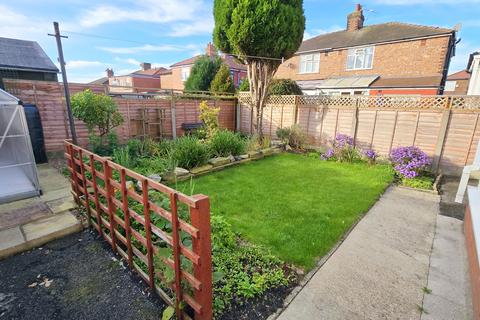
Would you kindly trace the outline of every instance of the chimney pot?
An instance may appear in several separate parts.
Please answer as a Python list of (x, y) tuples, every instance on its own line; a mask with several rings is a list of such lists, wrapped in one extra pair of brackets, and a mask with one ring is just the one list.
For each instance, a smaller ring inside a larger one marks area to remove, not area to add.
[(110, 78), (114, 76), (114, 72), (112, 68), (107, 68), (106, 70), (106, 74), (108, 78)]
[(216, 56), (217, 54), (217, 50), (215, 46), (214, 47), (213, 43), (209, 42), (207, 45), (206, 50), (206, 55), (210, 57)]
[(363, 28), (364, 18), (363, 14), (363, 10), (361, 4), (357, 4), (354, 12), (350, 13), (347, 17), (347, 31), (356, 31), (362, 28)]
[(140, 64), (141, 68), (143, 71), (150, 70), (151, 68), (151, 63), (144, 62)]

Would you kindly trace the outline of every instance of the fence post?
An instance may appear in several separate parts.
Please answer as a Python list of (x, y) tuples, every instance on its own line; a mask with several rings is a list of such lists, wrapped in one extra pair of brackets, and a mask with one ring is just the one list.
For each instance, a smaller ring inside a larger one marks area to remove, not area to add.
[(436, 144), (435, 149), (434, 157), (432, 163), (432, 170), (436, 173), (438, 173), (440, 164), (441, 157), (443, 152), (444, 144), (449, 124), (451, 116), (451, 97), (448, 97), (448, 101), (445, 109), (442, 113), (442, 115), (439, 132)]
[(359, 112), (359, 97), (356, 97), (355, 105), (354, 110), (352, 121), (352, 126), (351, 133), (353, 137), (353, 143), (355, 147), (358, 144), (356, 143), (357, 137), (358, 118)]
[(213, 318), (212, 303), (212, 270), (211, 245), (210, 205), (209, 198), (204, 195), (197, 195), (193, 196), (196, 200), (196, 207), (190, 209), (191, 221), (192, 225), (199, 230), (199, 239), (192, 238), (192, 247), (194, 252), (200, 257), (200, 261), (198, 265), (194, 265), (194, 277), (200, 281), (202, 285), (200, 290), (195, 290), (194, 297), (195, 299), (202, 307), (200, 314), (195, 313), (195, 319), (209, 320)]
[(171, 114), (172, 132), (172, 138), (175, 139), (176, 139), (177, 135), (176, 130), (176, 108), (175, 104), (174, 93), (172, 89), (171, 91)]
[(299, 122), (299, 96), (295, 95), (295, 101), (294, 118), (294, 124), (298, 124)]
[(237, 98), (236, 101), (238, 101), (234, 104), (235, 108), (235, 131), (240, 132), (241, 130), (241, 106), (240, 99)]
[(109, 228), (112, 248), (114, 252), (117, 252), (116, 245), (115, 223), (114, 216), (114, 210), (115, 212), (114, 204), (111, 197), (114, 197), (114, 193), (113, 188), (110, 180), (112, 177), (112, 169), (107, 160), (103, 160), (103, 169), (105, 187), (109, 221)]

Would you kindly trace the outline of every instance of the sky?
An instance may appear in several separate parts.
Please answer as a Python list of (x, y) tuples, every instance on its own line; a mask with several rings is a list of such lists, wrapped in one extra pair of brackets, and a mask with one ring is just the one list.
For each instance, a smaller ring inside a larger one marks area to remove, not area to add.
[[(63, 42), (68, 78), (70, 82), (88, 82), (105, 76), (105, 68), (113, 68), (116, 75), (126, 74), (139, 69), (140, 62), (150, 62), (155, 67), (167, 67), (176, 62), (204, 52), (205, 45), (212, 40), (213, 18), (212, 10), (213, 0), (106, 0), (92, 1), (70, 0), (0, 0), (0, 37), (5, 37), (37, 41), (56, 64), (58, 56), (55, 41), (48, 33), (53, 33), (53, 21), (59, 21), (61, 33), (68, 36)], [(450, 67), (449, 74), (466, 68), (469, 53), (480, 50), (480, 0), (362, 0), (366, 25), (394, 21), (451, 28), (457, 25), (461, 25), (458, 37), (462, 39), (457, 46), (457, 51)], [(346, 27), (346, 15), (354, 10), (355, 4), (360, 1), (304, 0), (304, 8), (306, 19), (306, 27), (304, 39), (324, 33), (341, 30)]]

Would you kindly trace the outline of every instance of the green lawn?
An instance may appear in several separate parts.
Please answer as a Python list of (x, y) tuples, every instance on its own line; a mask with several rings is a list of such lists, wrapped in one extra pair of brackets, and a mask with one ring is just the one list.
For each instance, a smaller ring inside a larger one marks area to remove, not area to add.
[[(369, 166), (362, 163), (351, 164), (322, 161), (318, 159), (294, 154), (282, 154), (251, 162), (193, 179), (193, 193), (203, 193), (211, 198), (211, 211), (215, 214), (220, 214), (226, 217), (236, 231), (244, 238), (255, 244), (263, 246), (282, 259), (308, 270), (314, 266), (316, 259), (326, 254), (355, 221), (372, 206), (392, 180), (393, 175), (389, 167), (385, 165)], [(192, 191), (190, 182), (184, 182), (177, 186), (179, 190)]]

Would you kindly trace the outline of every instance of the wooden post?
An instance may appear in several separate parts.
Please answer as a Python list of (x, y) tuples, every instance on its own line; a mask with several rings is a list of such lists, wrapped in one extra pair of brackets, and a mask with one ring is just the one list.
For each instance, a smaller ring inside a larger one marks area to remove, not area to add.
[(123, 167), (120, 171), (122, 200), (124, 217), (125, 230), (127, 246), (128, 263), (131, 268), (133, 267), (133, 251), (131, 241), (130, 213), (129, 209), (128, 196), (128, 190), (126, 184), (126, 171)]
[[(446, 136), (451, 116), (451, 106), (449, 103), (446, 110), (443, 111), (440, 126), (439, 132), (436, 144), (435, 151), (432, 163), (432, 171), (438, 174), (441, 158), (443, 153), (443, 149)], [(452, 100), (449, 98), (450, 102)]]
[(240, 99), (236, 99), (236, 103), (234, 103), (235, 111), (235, 130), (238, 132), (242, 131), (241, 130), (241, 106)]
[(83, 151), (81, 148), (79, 151), (80, 169), (82, 178), (82, 182), (84, 190), (85, 201), (86, 205), (85, 205), (87, 213), (87, 223), (90, 228), (91, 225), (91, 207), (90, 209), (88, 186), (86, 177), (85, 172), (85, 168), (83, 160)]
[(212, 271), (211, 248), (211, 236), (210, 213), (210, 205), (208, 197), (203, 195), (192, 196), (197, 200), (195, 208), (190, 208), (191, 222), (192, 225), (199, 230), (199, 238), (197, 239), (193, 238), (192, 245), (193, 250), (200, 258), (200, 262), (198, 265), (194, 265), (194, 274), (195, 278), (200, 280), (201, 284), (201, 290), (195, 290), (194, 295), (195, 300), (202, 305), (202, 310), (201, 314), (195, 313), (195, 319), (209, 320), (213, 318), (212, 305)]
[(355, 147), (358, 144), (356, 143), (357, 137), (358, 119), (359, 113), (359, 98), (357, 97), (356, 99), (354, 111), (352, 119), (351, 133), (353, 138), (353, 143)]
[(115, 209), (114, 204), (111, 197), (114, 197), (114, 192), (110, 180), (112, 177), (112, 167), (108, 164), (108, 160), (104, 160), (103, 163), (104, 173), (103, 171), (104, 176), (104, 180), (105, 186), (107, 204), (108, 208), (108, 213), (109, 221), (110, 229), (109, 227), (112, 248), (115, 253), (116, 251), (116, 245), (115, 224), (114, 215)]
[(149, 281), (149, 287), (153, 290), (155, 285), (154, 280), (153, 252), (151, 233), (150, 207), (148, 191), (148, 181), (146, 178), (142, 180), (142, 192), (143, 196), (142, 197), (143, 201), (145, 226), (145, 232), (147, 251), (147, 257)]
[(295, 101), (294, 118), (294, 124), (298, 124), (299, 120), (298, 117), (299, 119), (299, 98), (296, 94), (295, 96)]
[(178, 197), (176, 193), (172, 193), (170, 196), (170, 203), (172, 218), (172, 247), (174, 264), (175, 280), (174, 278), (175, 304), (175, 311), (178, 319), (181, 319), (180, 301), (182, 301), (181, 278), (181, 270), (180, 249), (179, 226), (178, 212), (177, 207), (177, 197)]
[(172, 138), (175, 139), (176, 139), (177, 135), (176, 128), (176, 108), (175, 104), (174, 93), (172, 89), (171, 91), (171, 114), (172, 132)]
[(389, 148), (389, 150), (388, 154), (390, 154), (392, 149), (393, 143), (395, 138), (396, 130), (398, 115), (398, 110), (396, 110), (395, 113), (393, 129), (392, 136)]
[(102, 224), (99, 201), (98, 192), (96, 169), (94, 163), (94, 157), (91, 153), (89, 157), (90, 161), (90, 166), (92, 177), (92, 181), (94, 193), (94, 199), (95, 209), (97, 216), (96, 216), (99, 235), (103, 237), (103, 233)]

